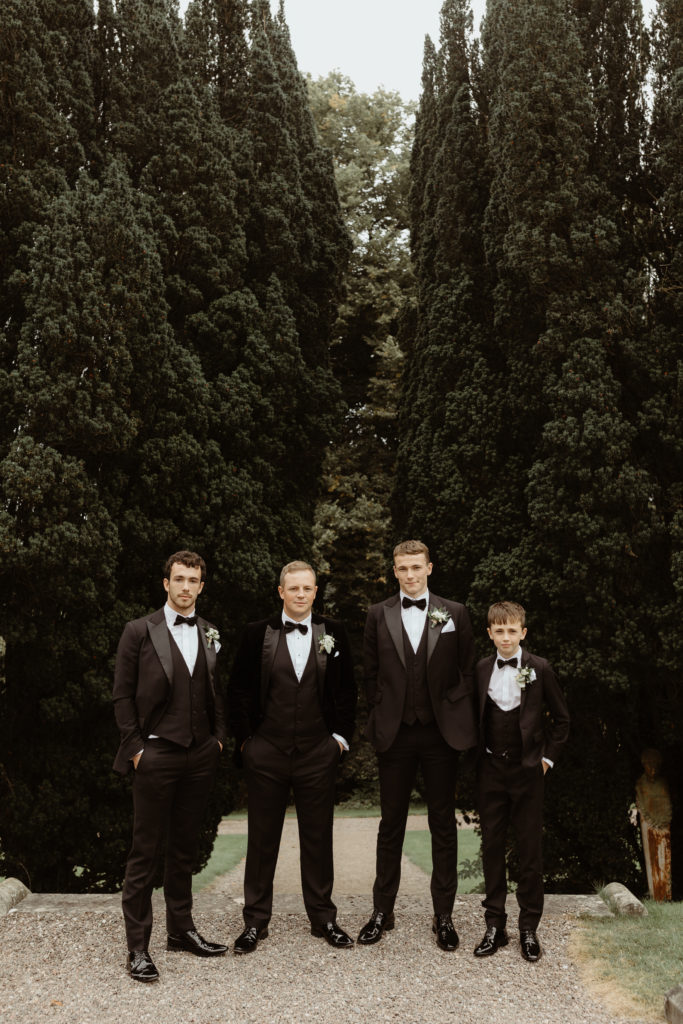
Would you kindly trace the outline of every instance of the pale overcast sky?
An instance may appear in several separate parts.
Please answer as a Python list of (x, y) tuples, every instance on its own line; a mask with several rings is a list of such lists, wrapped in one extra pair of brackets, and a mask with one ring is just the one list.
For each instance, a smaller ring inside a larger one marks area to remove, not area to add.
[[(428, 33), (438, 45), (439, 31), (439, 14), (443, 0), (311, 0), (285, 0), (285, 10), (299, 69), (317, 77), (337, 68), (352, 79), (359, 91), (372, 92), (380, 86), (400, 92), (404, 99), (418, 99), (420, 91), (424, 38)], [(486, 0), (473, 0), (474, 25), (477, 30), (486, 6)], [(655, 0), (645, 0), (646, 11), (653, 7)], [(187, 0), (180, 0), (181, 12), (187, 5)], [(277, 0), (271, 0), (273, 10), (277, 9)]]

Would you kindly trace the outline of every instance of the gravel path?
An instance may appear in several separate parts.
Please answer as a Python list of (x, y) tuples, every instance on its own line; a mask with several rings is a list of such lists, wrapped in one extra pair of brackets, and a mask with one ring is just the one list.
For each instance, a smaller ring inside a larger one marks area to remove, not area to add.
[[(30, 895), (0, 921), (0, 1018), (4, 1024), (36, 1024), (45, 1020), (68, 1024), (225, 1024), (234, 1021), (244, 1024), (374, 1024), (627, 1024), (627, 1018), (613, 1016), (593, 1001), (582, 984), (567, 945), (577, 911), (595, 906), (596, 897), (550, 897), (539, 934), (546, 955), (534, 966), (522, 961), (516, 941), (490, 959), (478, 962), (470, 953), (483, 934), (480, 896), (458, 896), (454, 913), (462, 945), (454, 955), (437, 949), (431, 931), (428, 878), (416, 868), (406, 872), (396, 909), (397, 925), (377, 946), (336, 952), (310, 933), (301, 902), (294, 823), (289, 824), (281, 854), (271, 932), (253, 955), (205, 960), (165, 951), (162, 903), (155, 897), (156, 924), (150, 949), (162, 978), (154, 985), (135, 984), (127, 977), (119, 896)], [(337, 899), (340, 923), (354, 936), (367, 918), (377, 822), (372, 819), (339, 819), (336, 827)], [(233, 940), (241, 929), (241, 867), (195, 898), (198, 928), (210, 939)]]

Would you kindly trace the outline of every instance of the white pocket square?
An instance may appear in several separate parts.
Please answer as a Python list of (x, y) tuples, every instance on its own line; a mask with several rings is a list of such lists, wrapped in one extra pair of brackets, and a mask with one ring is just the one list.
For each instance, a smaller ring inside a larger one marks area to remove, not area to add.
[(449, 619), (443, 627), (441, 632), (444, 633), (455, 631), (455, 627), (454, 624), (453, 619)]
[(338, 657), (340, 656), (340, 652), (338, 651), (337, 650), (334, 654), (334, 658)]

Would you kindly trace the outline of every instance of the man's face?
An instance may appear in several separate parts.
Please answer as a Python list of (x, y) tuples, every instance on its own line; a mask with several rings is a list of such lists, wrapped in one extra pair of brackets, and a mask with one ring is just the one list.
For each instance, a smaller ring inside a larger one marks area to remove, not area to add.
[(309, 570), (299, 570), (286, 573), (284, 580), (284, 585), (278, 586), (279, 594), (283, 601), (283, 609), (286, 615), (295, 621), (302, 621), (310, 614), (317, 591), (314, 573)]
[(413, 597), (420, 596), (427, 588), (427, 579), (432, 571), (432, 563), (427, 561), (425, 554), (421, 552), (417, 554), (407, 554), (394, 556), (394, 573), (399, 582), (401, 590), (407, 595)]
[(515, 620), (502, 623), (494, 623), (488, 630), (488, 635), (493, 641), (498, 651), (502, 658), (507, 659), (517, 651), (521, 641), (526, 635), (527, 629), (521, 625), (520, 620)]
[(170, 578), (164, 578), (164, 587), (168, 595), (168, 605), (176, 612), (186, 616), (193, 610), (198, 594), (203, 590), (203, 583), (201, 579), (201, 569), (189, 567), (181, 563), (173, 563), (170, 573)]

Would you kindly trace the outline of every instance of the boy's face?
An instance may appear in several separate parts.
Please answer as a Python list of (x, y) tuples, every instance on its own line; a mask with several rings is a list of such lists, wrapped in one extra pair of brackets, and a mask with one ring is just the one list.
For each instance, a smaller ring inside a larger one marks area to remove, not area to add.
[(495, 623), (487, 630), (489, 636), (494, 643), (501, 657), (507, 659), (516, 653), (521, 641), (526, 635), (527, 631), (526, 627), (522, 627), (520, 620), (512, 620), (504, 623)]

